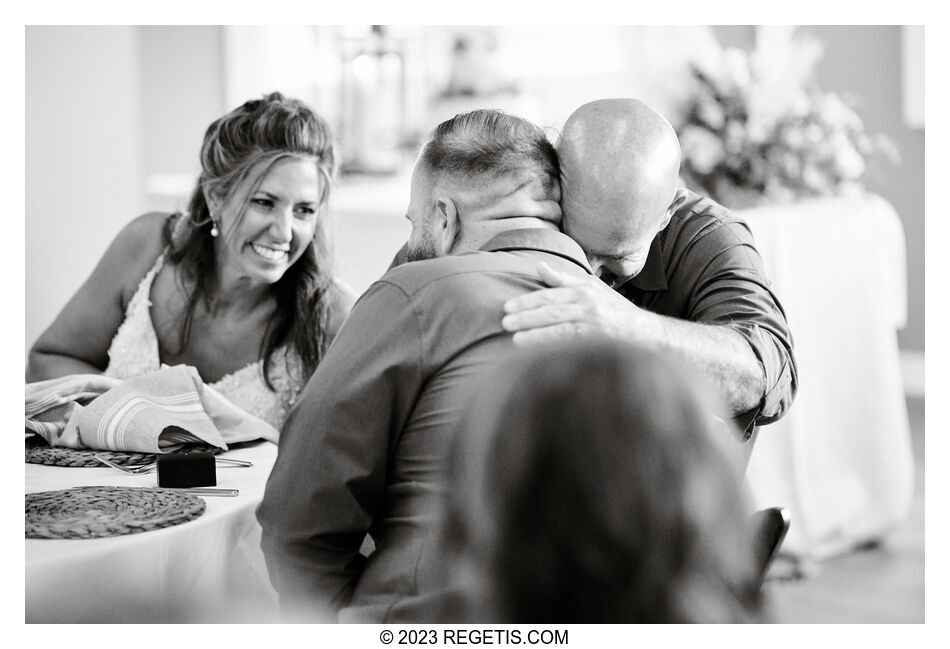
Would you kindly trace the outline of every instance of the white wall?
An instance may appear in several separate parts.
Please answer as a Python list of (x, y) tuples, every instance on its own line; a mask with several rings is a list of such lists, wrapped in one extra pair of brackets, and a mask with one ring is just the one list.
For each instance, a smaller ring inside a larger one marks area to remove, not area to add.
[(225, 111), (220, 27), (46, 26), (26, 29), (26, 350), (30, 347), (89, 274), (119, 229), (134, 217), (151, 210), (173, 210), (183, 207), (182, 200), (161, 190), (162, 179), (196, 178), (200, 145), (206, 126)]
[(173, 211), (185, 208), (186, 200), (166, 191), (170, 183), (187, 197), (200, 170), (199, 153), (205, 131), (210, 123), (235, 106), (226, 104), (224, 99), (223, 56), (220, 26), (145, 26), (137, 29), (139, 39), (144, 145), (143, 157), (147, 196), (147, 211)]
[[(924, 62), (919, 41), (905, 42), (906, 36), (921, 37), (922, 27), (912, 28), (890, 25), (835, 25), (831, 26), (801, 26), (802, 30), (819, 38), (825, 47), (824, 56), (817, 66), (817, 83), (822, 90), (851, 94), (860, 101), (859, 111), (868, 133), (883, 133), (895, 141), (903, 162), (895, 168), (880, 159), (872, 160), (864, 181), (869, 190), (885, 198), (895, 207), (903, 223), (907, 254), (908, 306), (907, 326), (899, 332), (899, 343), (903, 352), (912, 354), (905, 365), (919, 385), (922, 380), (922, 373), (925, 331), (924, 215), (924, 129), (921, 100)], [(752, 26), (716, 26), (714, 30), (717, 38), (724, 45), (750, 49), (755, 45), (756, 28)]]
[(25, 214), (26, 344), (27, 350), (88, 275), (118, 229), (133, 215), (142, 211), (144, 194), (142, 167), (141, 118), (136, 27), (26, 27), (26, 207)]
[(853, 93), (861, 100), (861, 115), (868, 133), (883, 133), (893, 139), (901, 154), (901, 164), (895, 167), (880, 160), (872, 161), (865, 181), (868, 188), (888, 200), (897, 210), (903, 224), (907, 251), (908, 319), (906, 327), (898, 333), (901, 349), (923, 352), (925, 347), (925, 271), (924, 149), (925, 131), (922, 124), (907, 124), (904, 119), (903, 90), (903, 76), (907, 70), (903, 65), (902, 27), (892, 25), (871, 25), (867, 26), (810, 26), (802, 28), (815, 35), (825, 43), (825, 55), (818, 68), (818, 82), (823, 89)]

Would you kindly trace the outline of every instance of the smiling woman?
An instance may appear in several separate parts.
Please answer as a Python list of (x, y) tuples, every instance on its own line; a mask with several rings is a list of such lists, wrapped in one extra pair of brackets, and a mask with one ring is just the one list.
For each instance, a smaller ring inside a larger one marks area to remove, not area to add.
[(323, 119), (302, 102), (273, 93), (258, 100), (250, 100), (209, 125), (201, 150), (201, 173), (185, 214), (144, 214), (121, 230), (91, 275), (29, 351), (28, 382), (79, 373), (101, 373), (123, 379), (159, 369), (163, 364), (195, 366), (203, 380), (242, 408), (280, 429), (300, 389), (315, 369), (355, 299), (351, 291), (332, 276), (332, 254), (324, 227), (330, 185), (337, 166), (331, 132)]
[[(256, 175), (262, 179), (245, 204), (220, 206), (213, 209), (219, 215), (217, 225), (223, 232), (218, 249), (221, 259), (222, 281), (222, 293), (227, 293), (231, 285), (240, 293), (245, 291), (244, 283), (259, 284), (263, 287), (273, 284), (301, 257), (314, 237), (321, 191), (322, 180), (312, 159), (295, 156), (286, 156), (275, 160), (269, 168)], [(249, 178), (244, 184), (252, 184)], [(214, 200), (218, 206), (222, 201)]]

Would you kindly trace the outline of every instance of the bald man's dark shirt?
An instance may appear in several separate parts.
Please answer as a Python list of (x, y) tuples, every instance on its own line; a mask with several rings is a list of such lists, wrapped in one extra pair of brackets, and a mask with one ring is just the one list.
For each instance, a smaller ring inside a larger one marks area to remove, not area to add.
[(797, 390), (797, 371), (793, 353), (793, 341), (782, 306), (772, 290), (750, 230), (744, 221), (713, 201), (690, 192), (688, 200), (672, 217), (669, 224), (653, 241), (643, 270), (616, 290), (637, 306), (655, 313), (690, 321), (729, 327), (737, 332), (748, 342), (764, 370), (766, 389), (761, 401), (755, 409), (736, 418), (734, 423), (749, 436), (757, 425), (770, 423), (781, 417), (791, 405)]

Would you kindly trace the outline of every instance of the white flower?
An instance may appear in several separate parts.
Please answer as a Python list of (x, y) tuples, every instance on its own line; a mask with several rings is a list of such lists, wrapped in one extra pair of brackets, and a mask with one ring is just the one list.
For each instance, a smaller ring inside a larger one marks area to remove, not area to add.
[(802, 130), (798, 128), (787, 128), (783, 130), (781, 139), (786, 146), (792, 149), (797, 149), (801, 148), (805, 140)]
[(791, 153), (787, 152), (781, 159), (781, 165), (784, 172), (787, 177), (794, 178), (800, 174), (801, 170), (801, 162), (799, 158)]
[(725, 116), (722, 106), (707, 94), (698, 104), (697, 109), (698, 117), (714, 130), (721, 129), (725, 121)]
[(814, 148), (806, 151), (807, 157), (815, 163), (826, 167), (833, 165), (835, 155), (837, 150), (828, 140), (824, 140)]
[(824, 175), (812, 164), (807, 163), (802, 170), (801, 178), (804, 186), (809, 189), (815, 192), (823, 192), (827, 186), (827, 181)]
[(735, 88), (744, 88), (751, 83), (751, 76), (749, 56), (739, 48), (731, 47), (725, 50), (723, 59), (726, 77), (727, 81)]
[(746, 124), (747, 132), (747, 136), (750, 143), (757, 144), (765, 143), (769, 140), (771, 133), (768, 127), (763, 121), (756, 119), (750, 118)]
[(837, 94), (828, 92), (822, 96), (818, 106), (818, 111), (821, 119), (825, 121), (827, 124), (859, 131), (863, 129), (863, 124), (861, 120), (857, 115)]
[(883, 151), (897, 165), (897, 155), (891, 140), (865, 135), (864, 124), (849, 96), (819, 90), (813, 83), (815, 65), (824, 51), (818, 40), (793, 33), (795, 28), (773, 27), (763, 31), (751, 55), (736, 48), (723, 49), (720, 56), (705, 59), (708, 83), (697, 83), (690, 103), (697, 122), (682, 128), (680, 135), (686, 172), (696, 175), (714, 198), (741, 202), (744, 195), (782, 203), (802, 195), (825, 194), (861, 188), (859, 180), (866, 171), (866, 157)]
[(818, 124), (810, 123), (805, 128), (803, 135), (806, 145), (812, 147), (821, 144), (825, 138), (825, 134), (823, 129)]
[(679, 136), (683, 156), (698, 174), (708, 174), (721, 162), (724, 156), (724, 150), (722, 140), (714, 134), (704, 128), (688, 125), (682, 131)]
[(762, 141), (785, 117), (788, 113), (788, 91), (777, 89), (773, 86), (754, 81), (744, 95), (748, 118), (747, 126), (756, 141)]
[(747, 138), (746, 130), (743, 125), (735, 121), (730, 121), (726, 127), (724, 137), (724, 143), (726, 151), (731, 154), (739, 153), (742, 149)]
[(865, 170), (865, 163), (862, 157), (850, 142), (846, 142), (837, 147), (836, 153), (834, 158), (835, 166), (841, 175), (847, 179), (856, 180), (861, 177)]
[(792, 97), (789, 108), (789, 113), (793, 116), (799, 118), (803, 118), (808, 115), (812, 108), (812, 103), (807, 93), (802, 90), (798, 90)]

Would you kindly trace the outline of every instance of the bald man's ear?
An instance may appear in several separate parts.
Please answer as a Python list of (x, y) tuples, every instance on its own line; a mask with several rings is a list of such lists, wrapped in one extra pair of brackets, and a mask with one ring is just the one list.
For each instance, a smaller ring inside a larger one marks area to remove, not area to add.
[(688, 198), (690, 192), (684, 186), (676, 189), (673, 199), (667, 209), (666, 214), (659, 230), (663, 230), (668, 224), (674, 213), (675, 213), (684, 205)]
[(451, 198), (441, 197), (436, 200), (435, 230), (434, 235), (441, 256), (451, 254), (459, 238), (461, 227), (457, 206)]

